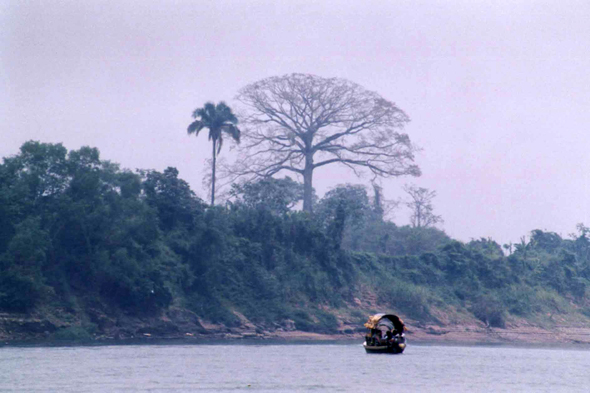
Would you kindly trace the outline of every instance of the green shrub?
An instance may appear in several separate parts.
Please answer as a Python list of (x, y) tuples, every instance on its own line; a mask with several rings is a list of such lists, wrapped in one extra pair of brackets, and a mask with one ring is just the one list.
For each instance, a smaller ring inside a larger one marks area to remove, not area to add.
[(293, 312), (290, 318), (294, 321), (296, 329), (308, 332), (313, 332), (314, 324), (310, 315), (306, 311), (300, 310), (296, 310), (298, 311)]
[(37, 281), (30, 277), (21, 275), (14, 272), (0, 272), (0, 309), (8, 311), (19, 312), (27, 312), (34, 308), (41, 297), (43, 286)]
[(301, 310), (296, 310), (289, 316), (295, 323), (296, 329), (308, 332), (311, 332), (328, 334), (337, 333), (338, 322), (335, 316), (323, 310), (313, 310), (309, 311)]
[(541, 288), (536, 288), (536, 311), (547, 312), (551, 312), (566, 313), (571, 311), (571, 307), (568, 301), (557, 293), (554, 289)]
[(338, 326), (338, 321), (336, 317), (332, 314), (328, 312), (321, 310), (314, 311), (314, 315), (318, 321), (316, 329), (320, 332), (325, 333), (336, 333)]
[(187, 303), (188, 308), (192, 310), (204, 318), (209, 320), (214, 323), (218, 324), (222, 324), (229, 327), (237, 327), (241, 325), (240, 319), (228, 308), (222, 305), (218, 300), (214, 299), (201, 298), (194, 295)]
[(411, 318), (419, 319), (430, 318), (431, 316), (430, 312), (431, 296), (426, 288), (409, 283), (404, 282), (393, 278), (392, 280), (381, 283), (377, 292), (378, 298), (378, 302), (386, 304), (392, 308), (392, 310), (400, 312)]
[(75, 325), (65, 328), (57, 330), (53, 335), (53, 339), (59, 341), (89, 341), (93, 339), (93, 335), (97, 330), (97, 325), (90, 323), (89, 324), (79, 325)]
[(352, 310), (350, 313), (351, 322), (357, 325), (363, 326), (363, 324), (367, 321), (368, 317), (368, 315), (364, 313), (359, 310)]
[(502, 302), (494, 295), (481, 295), (474, 303), (471, 308), (471, 310), (475, 316), (487, 325), (492, 327), (505, 328), (506, 324), (505, 317), (506, 319), (506, 311)]
[(529, 315), (535, 311), (537, 299), (535, 291), (530, 287), (522, 285), (512, 285), (502, 291), (500, 296), (502, 302), (510, 313), (522, 316)]

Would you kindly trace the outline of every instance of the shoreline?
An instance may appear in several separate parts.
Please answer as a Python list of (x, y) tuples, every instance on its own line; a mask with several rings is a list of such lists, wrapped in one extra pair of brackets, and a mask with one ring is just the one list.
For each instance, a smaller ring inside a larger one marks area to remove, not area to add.
[[(168, 336), (150, 335), (117, 338), (100, 336), (84, 340), (64, 340), (34, 337), (23, 339), (9, 339), (5, 337), (0, 343), (0, 347), (57, 347), (80, 346), (143, 345), (259, 345), (263, 344), (276, 345), (293, 345), (329, 343), (333, 344), (362, 343), (364, 333), (344, 334), (327, 334), (299, 331), (276, 331), (259, 334), (248, 332), (216, 333)], [(560, 327), (550, 330), (535, 327), (503, 329), (492, 328), (451, 327), (447, 328), (433, 327), (412, 329), (406, 336), (410, 344), (454, 346), (500, 346), (558, 348), (590, 348), (590, 328), (580, 327)]]
[[(0, 347), (10, 346), (114, 345), (164, 343), (199, 344), (216, 343), (297, 343), (363, 341), (366, 330), (361, 323), (340, 315), (338, 323), (331, 331), (322, 333), (297, 330), (294, 322), (290, 320), (283, 324), (263, 325), (252, 323), (241, 314), (234, 312), (240, 319), (240, 326), (232, 327), (203, 320), (187, 309), (175, 308), (160, 316), (148, 317), (112, 316), (92, 310), (88, 313), (91, 324), (84, 325), (83, 316), (78, 316), (75, 321), (68, 321), (57, 312), (49, 312), (34, 314), (18, 314), (0, 313)], [(585, 346), (590, 345), (590, 325), (583, 319), (555, 318), (540, 323), (520, 318), (512, 318), (503, 328), (491, 327), (474, 318), (463, 318), (450, 321), (440, 317), (434, 322), (428, 322), (406, 319), (406, 337), (410, 343), (457, 345), (502, 345)]]

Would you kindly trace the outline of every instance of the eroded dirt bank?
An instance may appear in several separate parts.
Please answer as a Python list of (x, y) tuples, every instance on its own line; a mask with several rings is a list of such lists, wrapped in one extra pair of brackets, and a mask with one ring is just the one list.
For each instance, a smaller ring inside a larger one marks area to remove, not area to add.
[[(52, 314), (46, 315), (31, 315), (0, 313), (0, 341), (2, 345), (22, 343), (49, 343), (64, 341), (124, 342), (128, 340), (185, 340), (189, 342), (205, 342), (213, 340), (240, 340), (245, 339), (299, 341), (314, 340), (363, 340), (364, 328), (357, 322), (353, 323), (345, 318), (339, 318), (338, 331), (331, 334), (297, 331), (294, 322), (288, 321), (270, 326), (256, 326), (240, 314), (241, 325), (231, 327), (210, 323), (199, 318), (196, 314), (184, 309), (171, 309), (162, 316), (141, 318), (121, 315), (117, 317), (107, 316), (91, 309), (85, 316), (86, 322), (81, 318), (67, 320)], [(524, 320), (511, 322), (504, 328), (489, 327), (477, 320), (465, 320), (462, 324), (444, 322), (435, 324), (427, 324), (409, 320), (405, 320), (409, 330), (406, 334), (409, 341), (417, 343), (480, 344), (590, 344), (590, 326), (580, 323), (552, 324), (548, 326), (539, 326)]]

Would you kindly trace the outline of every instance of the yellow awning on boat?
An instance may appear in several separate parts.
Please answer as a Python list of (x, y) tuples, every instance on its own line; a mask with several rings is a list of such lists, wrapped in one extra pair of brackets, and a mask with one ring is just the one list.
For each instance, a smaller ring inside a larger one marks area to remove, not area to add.
[(380, 313), (370, 316), (368, 320), (364, 325), (367, 329), (376, 329), (382, 319), (386, 319), (390, 321), (398, 332), (408, 331), (402, 320), (396, 315)]

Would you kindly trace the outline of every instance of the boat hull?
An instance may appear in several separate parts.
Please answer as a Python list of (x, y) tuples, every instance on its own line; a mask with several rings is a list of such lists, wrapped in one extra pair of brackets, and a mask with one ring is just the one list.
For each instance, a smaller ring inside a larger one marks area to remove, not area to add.
[(363, 345), (366, 353), (373, 354), (401, 354), (404, 350), (406, 345), (404, 341), (404, 343), (391, 343), (387, 345), (369, 345), (365, 342)]

